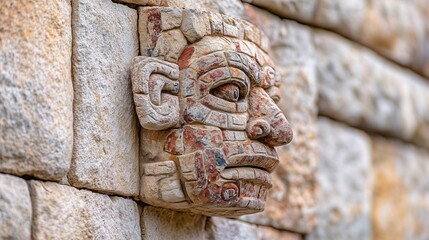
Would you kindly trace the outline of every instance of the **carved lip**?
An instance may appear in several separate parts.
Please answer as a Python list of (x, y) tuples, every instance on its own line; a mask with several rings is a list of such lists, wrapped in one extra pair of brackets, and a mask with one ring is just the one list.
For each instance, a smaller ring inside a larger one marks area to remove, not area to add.
[(231, 155), (227, 156), (227, 168), (238, 167), (247, 167), (258, 168), (266, 171), (270, 173), (276, 168), (279, 163), (279, 159), (277, 153), (275, 149), (264, 144), (258, 141), (250, 140), (240, 143), (239, 148), (241, 148), (241, 152)]
[(247, 154), (237, 154), (239, 155), (235, 155), (228, 157), (227, 162), (227, 168), (237, 167), (238, 168), (244, 167), (248, 167), (260, 169), (264, 170), (270, 173), (276, 168), (279, 163), (279, 160), (277, 156), (270, 156), (266, 154), (255, 154), (251, 155)]
[(262, 185), (267, 186), (265, 187), (270, 188), (272, 187), (272, 183), (271, 176), (267, 171), (257, 168), (253, 167), (234, 167), (232, 168), (227, 168), (225, 169), (220, 173), (222, 178), (226, 180), (238, 180), (255, 183), (255, 184)]

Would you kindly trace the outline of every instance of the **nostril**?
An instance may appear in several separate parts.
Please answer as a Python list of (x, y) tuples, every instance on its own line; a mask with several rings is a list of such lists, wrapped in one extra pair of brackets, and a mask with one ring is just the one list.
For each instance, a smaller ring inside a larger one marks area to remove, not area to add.
[(252, 139), (256, 139), (261, 138), (266, 136), (271, 132), (271, 128), (270, 124), (267, 121), (260, 119), (256, 120), (254, 120), (249, 123), (246, 129), (249, 137)]

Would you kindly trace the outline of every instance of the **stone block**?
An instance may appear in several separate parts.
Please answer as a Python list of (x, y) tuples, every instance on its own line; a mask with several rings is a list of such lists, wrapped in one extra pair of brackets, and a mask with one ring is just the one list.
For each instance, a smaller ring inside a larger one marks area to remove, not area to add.
[(240, 0), (201, 0), (197, 1), (191, 0), (114, 0), (121, 3), (130, 4), (140, 6), (162, 6), (166, 7), (166, 6), (183, 8), (190, 9), (197, 9), (206, 11), (211, 12), (215, 12), (235, 17), (241, 18), (243, 14), (243, 5)]
[(276, 229), (270, 227), (254, 225), (237, 220), (230, 219), (217, 217), (212, 217), (207, 221), (206, 230), (206, 234), (207, 239), (217, 240), (232, 239), (262, 240), (298, 240), (302, 239), (300, 234), (284, 231), (280, 231)]
[(138, 149), (138, 122), (133, 101), (130, 76), (130, 67), (132, 59), (138, 54), (137, 11), (124, 5), (113, 3), (107, 0), (73, 0), (73, 70), (75, 99), (74, 104), (74, 144), (72, 164), (68, 177), (72, 186), (128, 196), (139, 194)]
[(405, 1), (393, 0), (381, 0), (377, 1), (359, 0), (348, 1), (334, 0), (322, 0), (318, 1), (314, 0), (293, 1), (285, 0), (248, 0), (253, 4), (265, 8), (282, 17), (293, 19), (332, 30), (346, 36), (371, 48), (385, 56), (399, 63), (410, 67), (426, 76), (429, 76), (428, 63), (429, 65), (429, 49), (426, 44), (429, 38), (429, 31), (426, 23), (429, 16), (429, 5), (427, 0)]
[(372, 239), (372, 224), (371, 220), (372, 204), (372, 188), (373, 180), (371, 160), (371, 146), (370, 139), (365, 133), (342, 124), (321, 117), (318, 121), (318, 128), (320, 161), (317, 173), (318, 189), (317, 215), (318, 223), (314, 231), (305, 237), (309, 240), (324, 239), (344, 239), (357, 240)]
[(426, 80), (410, 71), (388, 62), (364, 48), (355, 45), (335, 35), (320, 31), (314, 33), (318, 57), (317, 71), (319, 79), (319, 111), (323, 115), (346, 122), (351, 125), (413, 142), (418, 146), (429, 147), (429, 124), (428, 103), (429, 85)]
[(1, 2), (0, 11), (0, 144), (0, 172), (22, 176), (26, 175), (47, 180), (60, 181), (69, 169), (72, 151), (73, 137), (73, 89), (71, 75), (71, 54), (72, 50), (71, 17), (71, 10), (70, 1), (63, 0), (52, 2), (46, 0), (36, 1), (19, 1), (7, 0)]
[(372, 218), (374, 233), (372, 238), (381, 240), (412, 239), (429, 239), (429, 182), (426, 176), (429, 169), (429, 151), (395, 140), (391, 140), (373, 136), (372, 140), (373, 148), (374, 184), (373, 207)]
[(32, 208), (29, 190), (27, 184), (23, 179), (13, 176), (5, 174), (0, 174), (0, 239), (21, 240), (27, 240), (31, 239), (32, 209)]
[(148, 206), (144, 206), (141, 218), (141, 226), (143, 239), (151, 240), (176, 239), (205, 239), (205, 234), (204, 229), (206, 222), (206, 217), (201, 215), (196, 215), (188, 213), (181, 213), (166, 209)]
[(315, 195), (315, 176), (318, 160), (317, 137), (317, 127), (316, 123), (317, 113), (316, 99), (317, 93), (317, 86), (315, 68), (315, 51), (312, 41), (312, 35), (310, 29), (291, 21), (283, 21), (271, 14), (247, 4), (245, 4), (246, 19), (253, 24), (262, 29), (271, 41), (271, 46), (270, 54), (275, 62), (280, 86), (279, 100), (278, 104), (292, 126), (294, 133), (294, 138), (289, 145), (278, 148), (280, 163), (273, 176), (273, 188), (270, 192), (264, 212), (258, 214), (243, 216), (241, 219), (249, 222), (273, 226), (280, 229), (285, 229), (303, 233), (310, 232), (315, 223), (314, 215)]
[(57, 184), (51, 182), (29, 181), (32, 200), (33, 214), (32, 237), (35, 239), (77, 239), (141, 239), (141, 232), (139, 224), (139, 210), (137, 204), (132, 200), (114, 196), (112, 197), (105, 195), (91, 192), (87, 190), (79, 190), (72, 187)]

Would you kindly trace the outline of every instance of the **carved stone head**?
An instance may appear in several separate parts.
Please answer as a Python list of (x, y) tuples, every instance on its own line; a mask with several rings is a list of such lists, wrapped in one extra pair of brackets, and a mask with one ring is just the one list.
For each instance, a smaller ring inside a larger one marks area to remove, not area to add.
[(271, 173), (278, 164), (279, 159), (274, 147), (289, 143), (292, 139), (292, 131), (288, 122), (276, 104), (279, 99), (275, 70), (272, 62), (266, 53), (268, 42), (262, 32), (247, 22), (219, 14), (173, 8), (152, 7), (139, 9), (139, 27), (141, 51), (144, 56), (135, 57), (132, 67), (132, 80), (135, 105), (141, 126), (141, 186), (140, 199), (151, 205), (209, 215), (218, 215), (237, 216), (262, 211), (264, 207), (267, 192), (271, 187)]

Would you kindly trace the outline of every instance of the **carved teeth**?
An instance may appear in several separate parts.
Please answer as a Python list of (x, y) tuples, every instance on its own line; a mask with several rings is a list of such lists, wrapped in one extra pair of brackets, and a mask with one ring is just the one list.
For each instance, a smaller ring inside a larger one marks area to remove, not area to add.
[(225, 169), (225, 170), (221, 172), (221, 177), (227, 180), (242, 180), (248, 182), (254, 182), (252, 183), (263, 185), (267, 187), (267, 188), (271, 188), (272, 184), (271, 181), (271, 177), (269, 173), (263, 170), (255, 168), (247, 167), (243, 167), (239, 168), (233, 168)]
[(241, 200), (237, 203), (237, 207), (248, 208), (260, 210), (262, 210), (264, 209), (265, 201), (260, 199), (252, 198), (244, 197), (246, 198), (239, 199)]

